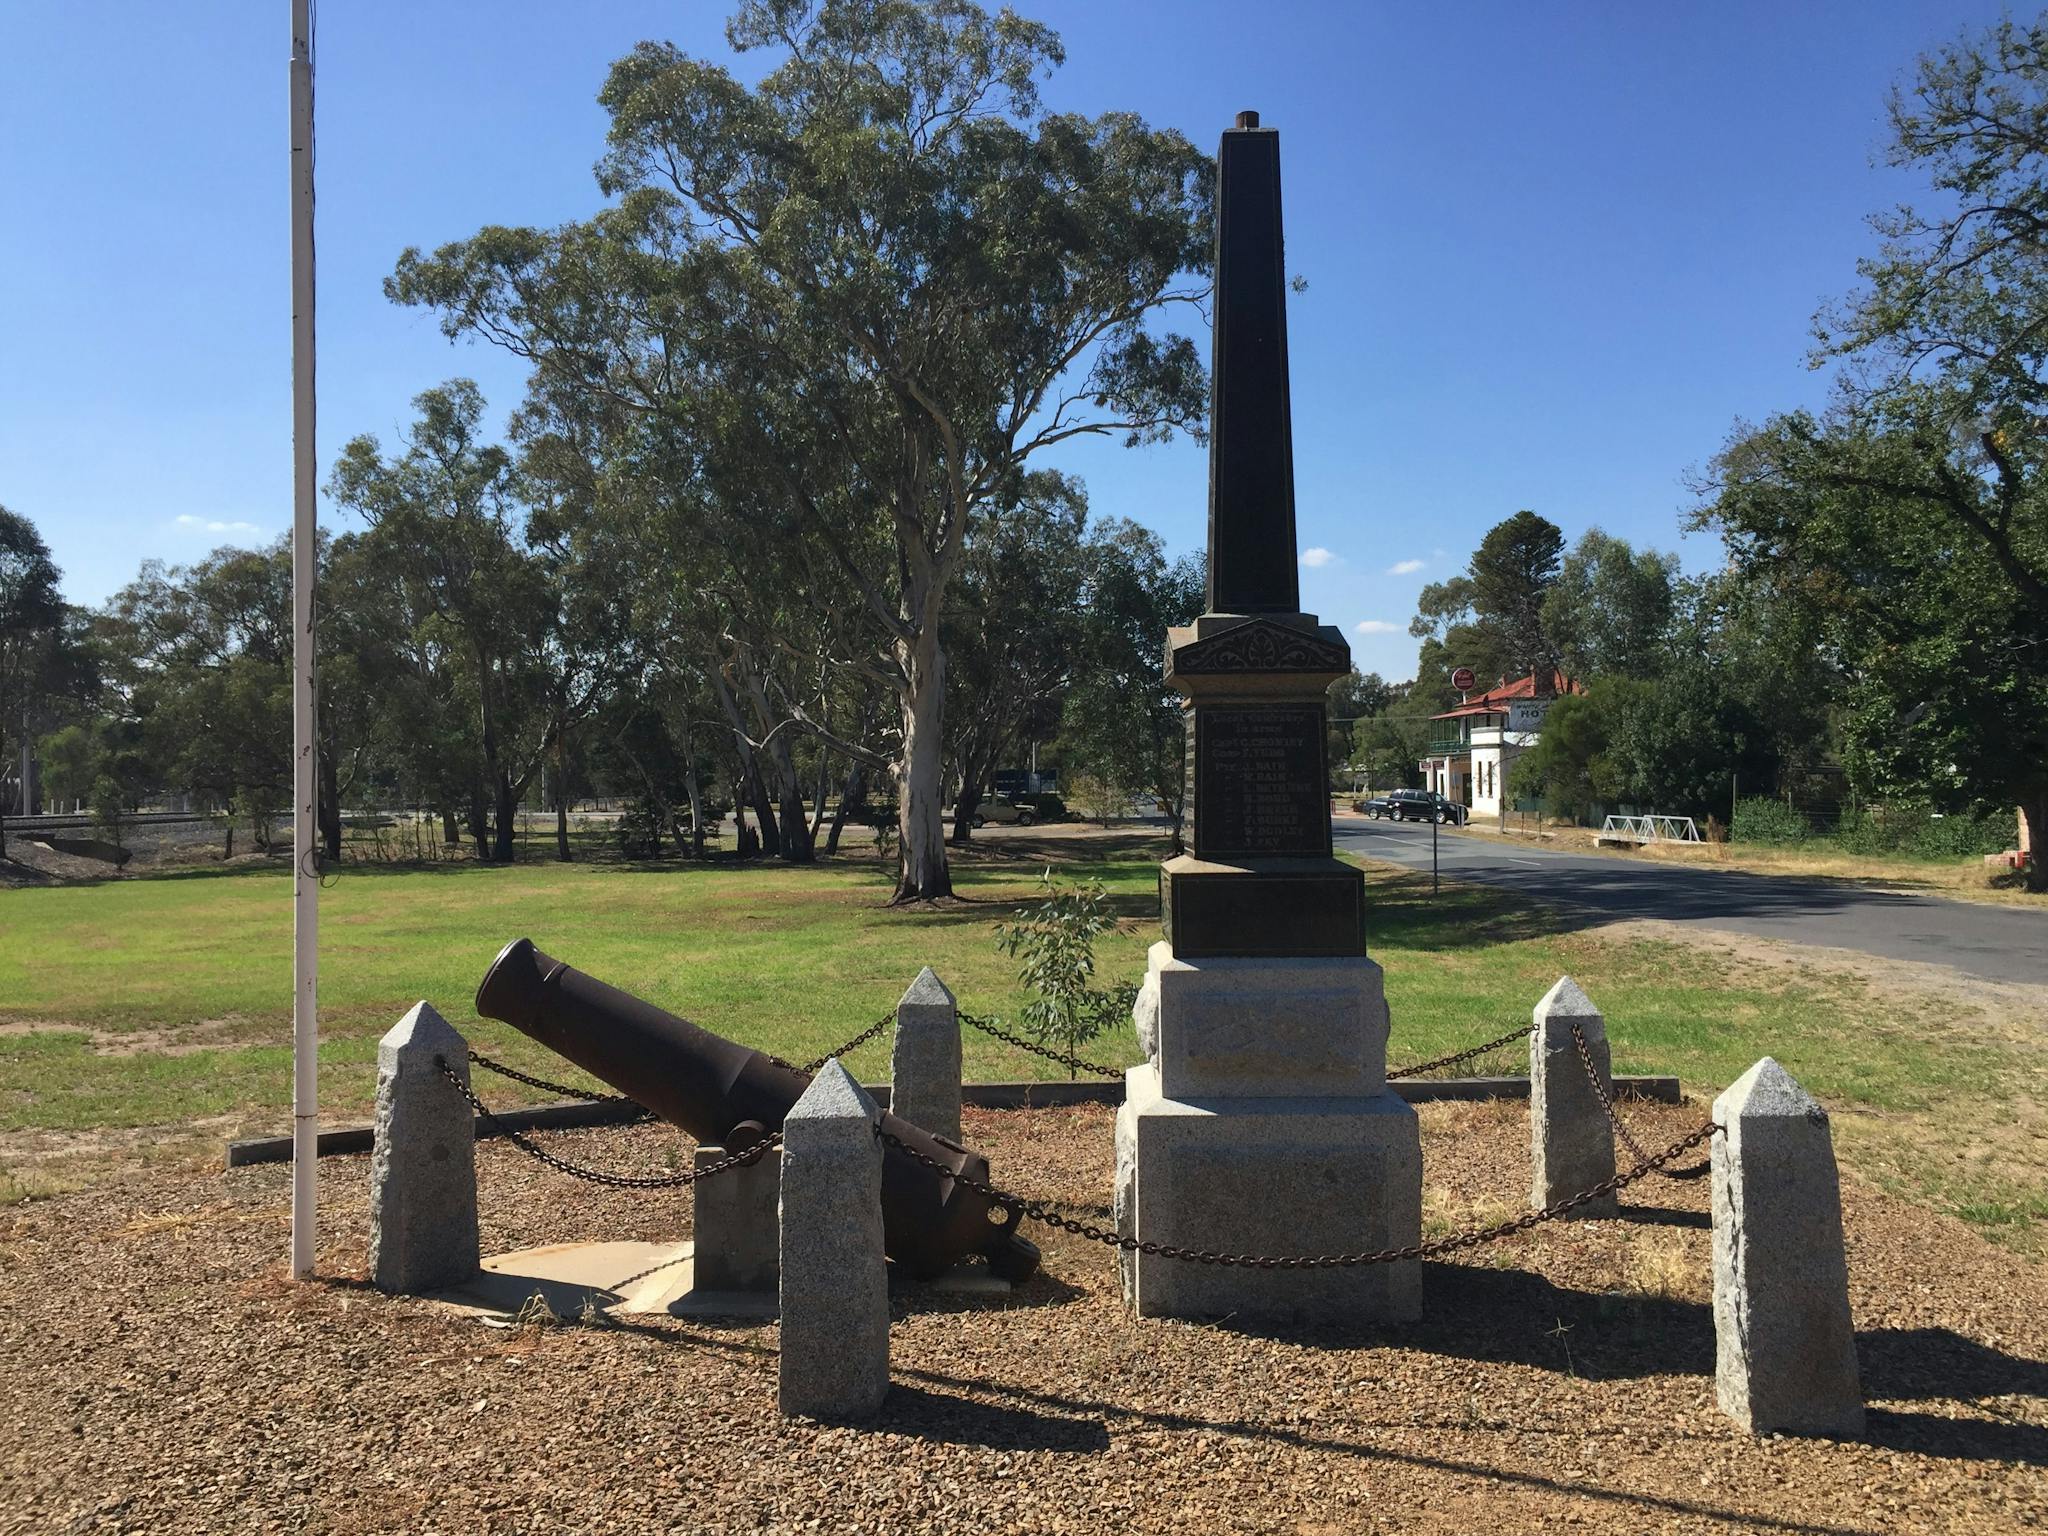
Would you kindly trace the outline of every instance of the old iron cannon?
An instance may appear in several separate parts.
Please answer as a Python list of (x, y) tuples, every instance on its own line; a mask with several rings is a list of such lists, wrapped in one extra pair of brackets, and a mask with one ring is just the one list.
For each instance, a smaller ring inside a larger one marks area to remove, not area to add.
[[(809, 1075), (714, 1034), (554, 959), (523, 938), (504, 948), (486, 974), (475, 997), (477, 1014), (510, 1024), (700, 1141), (740, 1150), (781, 1123), (811, 1081)], [(1025, 1279), (1038, 1268), (1038, 1248), (1013, 1230), (1020, 1215), (885, 1143), (882, 1196), (886, 1251), (891, 1259), (919, 1278), (934, 1278), (970, 1254), (984, 1254), (992, 1272), (1011, 1281)], [(886, 1112), (881, 1128), (947, 1168), (985, 1185), (990, 1179), (987, 1159)]]

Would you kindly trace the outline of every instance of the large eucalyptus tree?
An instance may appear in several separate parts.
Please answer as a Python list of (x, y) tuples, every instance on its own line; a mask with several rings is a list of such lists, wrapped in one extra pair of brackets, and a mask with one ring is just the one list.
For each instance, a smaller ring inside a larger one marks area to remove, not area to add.
[[(1159, 310), (1206, 293), (1210, 162), (1184, 137), (1127, 115), (1040, 114), (1037, 84), (1063, 57), (1058, 37), (1040, 24), (960, 0), (747, 0), (727, 27), (735, 49), (774, 49), (780, 60), (754, 87), (667, 44), (644, 43), (614, 66), (599, 98), (612, 119), (598, 183), (612, 203), (586, 221), (547, 231), (493, 227), (430, 255), (406, 251), (386, 289), (398, 301), (436, 308), (449, 335), (479, 334), (532, 361), (537, 390), (574, 393), (613, 423), (656, 417), (708, 494), (701, 505), (745, 503), (803, 547), (788, 567), (789, 594), (840, 636), (833, 658), (885, 678), (897, 697), (901, 901), (950, 893), (941, 817), (945, 664), (940, 622), (972, 528), (983, 518), (1016, 515), (1027, 462), (1079, 434), (1114, 435), (1134, 444), (1201, 427), (1207, 386), (1196, 344), (1153, 327)], [(830, 568), (834, 578), (813, 597), (807, 573)]]

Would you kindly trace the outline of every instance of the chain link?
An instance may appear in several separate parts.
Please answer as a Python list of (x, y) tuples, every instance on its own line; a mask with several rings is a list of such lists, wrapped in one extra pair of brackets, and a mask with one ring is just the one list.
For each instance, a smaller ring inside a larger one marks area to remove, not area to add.
[[(1577, 1052), (1594, 1094), (1601, 1106), (1615, 1135), (1641, 1164), (1645, 1161), (1646, 1155), (1618, 1114), (1610, 1094), (1601, 1080), (1579, 1022), (1574, 1018), (1569, 1024)], [(1707, 1160), (1681, 1169), (1655, 1169), (1659, 1176), (1673, 1181), (1699, 1178), (1710, 1171), (1711, 1161)]]
[(883, 1015), (874, 1023), (836, 1048), (810, 1061), (800, 1064), (792, 1063), (768, 1053), (763, 1053), (775, 1066), (813, 1076), (829, 1060), (844, 1056), (878, 1036), (896, 1022), (893, 1011)]
[(1065, 1067), (1072, 1071), (1085, 1072), (1098, 1077), (1122, 1080), (1125, 1068), (1109, 1066), (1087, 1060), (1077, 1055), (1038, 1043), (1003, 1028), (992, 1019), (959, 1013), (959, 1021), (985, 1034)]
[(1520, 1027), (1482, 1045), (1428, 1061), (1395, 1070), (1389, 1069), (1384, 1076), (1390, 1081), (1413, 1077), (1422, 1073), (1457, 1064), (1479, 1057), (1517, 1040), (1526, 1038), (1533, 1030), (1532, 1026)]
[[(516, 1082), (570, 1099), (602, 1104), (635, 1102), (626, 1094), (592, 1095), (585, 1089), (552, 1081), (522, 1072), (484, 1056), (472, 1049), (466, 1053), (472, 1064)], [(625, 1124), (645, 1123), (658, 1117), (641, 1107), (639, 1114)]]
[(1336, 1255), (1252, 1255), (1193, 1249), (1129, 1237), (1097, 1225), (1058, 1214), (1042, 1202), (1023, 1199), (952, 1170), (883, 1128), (876, 1122), (875, 1136), (922, 1164), (1019, 1215), (1117, 1249), (1195, 1263), (1269, 1270), (1327, 1270), (1419, 1259), (1475, 1247), (1519, 1233), (1625, 1187), (1712, 1136), (1721, 1127), (1709, 1121), (1656, 1155), (1590, 1188), (1508, 1222), (1400, 1248)]
[(661, 1189), (686, 1187), (699, 1181), (757, 1161), (765, 1151), (781, 1143), (782, 1131), (772, 1131), (760, 1142), (705, 1169), (658, 1176), (623, 1175), (576, 1165), (548, 1152), (491, 1112), (444, 1057), (436, 1056), (436, 1066), (469, 1103), (479, 1118), (521, 1151), (556, 1170), (574, 1178), (611, 1187), (637, 1189)]

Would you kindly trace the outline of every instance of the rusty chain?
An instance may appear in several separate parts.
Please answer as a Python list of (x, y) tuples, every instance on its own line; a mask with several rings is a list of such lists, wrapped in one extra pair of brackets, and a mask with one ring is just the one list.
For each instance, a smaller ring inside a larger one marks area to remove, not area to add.
[(686, 1187), (707, 1178), (757, 1161), (768, 1149), (780, 1143), (783, 1134), (779, 1129), (769, 1133), (763, 1140), (704, 1169), (659, 1176), (624, 1175), (575, 1165), (545, 1150), (496, 1115), (480, 1100), (445, 1057), (436, 1055), (435, 1065), (466, 1099), (478, 1117), (524, 1153), (566, 1175), (589, 1182), (618, 1188), (657, 1189)]
[[(957, 1178), (985, 1197), (1030, 1218), (1121, 1249), (1196, 1262), (1275, 1269), (1330, 1268), (1425, 1257), (1491, 1241), (1522, 1231), (1653, 1173), (1671, 1180), (1695, 1179), (1710, 1171), (1710, 1160), (1675, 1170), (1665, 1166), (1673, 1157), (1707, 1139), (1718, 1128), (1710, 1122), (1660, 1153), (1650, 1155), (1627, 1129), (1597, 1071), (1581, 1026), (1572, 1020), (1571, 1031), (1579, 1059), (1612, 1130), (1637, 1162), (1632, 1169), (1546, 1208), (1493, 1227), (1409, 1247), (1356, 1255), (1288, 1256), (1230, 1255), (1139, 1241), (1057, 1213), (1044, 1202), (1026, 1200), (954, 1173), (877, 1127), (877, 1136), (943, 1175)], [(582, 1168), (546, 1152), (494, 1115), (441, 1057), (436, 1065), (456, 1085), (478, 1115), (521, 1150), (567, 1175), (618, 1188), (678, 1188), (756, 1160), (782, 1137), (773, 1131), (767, 1140), (708, 1169), (667, 1176), (629, 1176)], [(1121, 1078), (1123, 1071), (1035, 1042), (1001, 1027), (995, 1020), (961, 1012), (958, 1020), (985, 1034), (1068, 1068), (1104, 1078)], [(1478, 1046), (1385, 1073), (1390, 1082), (1472, 1060), (1533, 1033), (1533, 1027), (1520, 1027)], [(895, 1021), (892, 1011), (832, 1051), (801, 1065), (768, 1054), (775, 1065), (807, 1075), (877, 1037)], [(470, 1062), (512, 1080), (569, 1098), (587, 1098), (585, 1091), (513, 1069), (470, 1050)], [(591, 1103), (634, 1103), (628, 1095), (602, 1095)], [(628, 1124), (648, 1123), (658, 1117), (643, 1109)]]
[[(472, 1049), (467, 1052), (468, 1059), (472, 1064), (509, 1079), (543, 1091), (557, 1094), (568, 1099), (603, 1104), (636, 1102), (624, 1094), (591, 1095), (587, 1090), (530, 1075), (487, 1057)], [(638, 1124), (655, 1119), (653, 1112), (643, 1109), (629, 1123)]]
[(1003, 1028), (993, 1019), (960, 1013), (959, 1020), (985, 1034), (1074, 1071), (1085, 1072), (1100, 1078), (1122, 1080), (1126, 1069), (1093, 1062), (1072, 1053), (1038, 1043)]
[(813, 1076), (829, 1060), (841, 1057), (878, 1036), (895, 1022), (895, 1015), (893, 1011), (883, 1015), (875, 1022), (858, 1034), (834, 1049), (805, 1063), (795, 1064), (768, 1053), (762, 1053), (776, 1066)]
[[(994, 1020), (962, 1013), (959, 1020), (983, 1033), (1068, 1068), (1108, 1079), (1121, 1079), (1124, 1074), (1124, 1068), (1108, 1066), (1033, 1041), (1000, 1027)], [(1474, 1048), (1388, 1072), (1387, 1080), (1398, 1080), (1459, 1063), (1484, 1055), (1531, 1033), (1530, 1027), (1524, 1026)]]
[(951, 1178), (999, 1206), (1025, 1217), (1120, 1250), (1196, 1263), (1267, 1270), (1327, 1270), (1427, 1258), (1499, 1240), (1558, 1217), (1583, 1204), (1624, 1188), (1682, 1153), (1710, 1138), (1721, 1127), (1709, 1121), (1652, 1157), (1583, 1191), (1510, 1221), (1400, 1248), (1336, 1255), (1254, 1255), (1198, 1250), (1125, 1236), (1117, 1232), (1058, 1214), (1043, 1202), (1026, 1200), (955, 1171), (883, 1129), (877, 1120), (874, 1128), (877, 1138), (941, 1175)]
[[(1579, 1021), (1572, 1019), (1570, 1026), (1577, 1052), (1591, 1087), (1615, 1135), (1641, 1164), (1647, 1156), (1620, 1117), (1606, 1086), (1601, 1080)], [(1661, 1177), (1672, 1180), (1686, 1180), (1701, 1177), (1710, 1171), (1711, 1164), (1709, 1160), (1675, 1170), (1660, 1167), (1655, 1170)]]
[(1413, 1077), (1425, 1072), (1457, 1064), (1481, 1056), (1510, 1043), (1528, 1037), (1534, 1026), (1524, 1026), (1479, 1046), (1403, 1068), (1387, 1070), (1385, 1077), (1390, 1081)]

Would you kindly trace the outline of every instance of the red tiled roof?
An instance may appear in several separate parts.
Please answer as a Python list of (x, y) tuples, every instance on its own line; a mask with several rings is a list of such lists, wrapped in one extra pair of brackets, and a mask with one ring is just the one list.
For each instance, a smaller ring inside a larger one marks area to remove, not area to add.
[[(1436, 719), (1460, 718), (1468, 715), (1501, 712), (1514, 700), (1552, 697), (1559, 694), (1584, 692), (1584, 685), (1555, 669), (1549, 669), (1545, 674), (1534, 673), (1510, 683), (1505, 681), (1483, 693), (1468, 696), (1465, 703), (1429, 718)], [(1539, 690), (1539, 676), (1545, 685)]]

